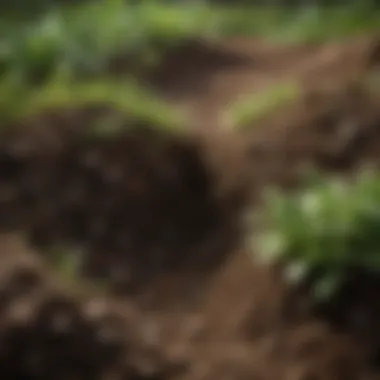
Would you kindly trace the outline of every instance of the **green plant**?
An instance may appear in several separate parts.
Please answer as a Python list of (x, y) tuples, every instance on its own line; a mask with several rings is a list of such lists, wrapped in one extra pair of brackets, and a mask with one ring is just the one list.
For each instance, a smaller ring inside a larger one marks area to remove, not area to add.
[(367, 171), (360, 174), (353, 183), (349, 184), (339, 180), (328, 180), (316, 175), (308, 188), (297, 195), (287, 196), (278, 191), (271, 192), (266, 201), (264, 210), (259, 219), (262, 224), (253, 242), (258, 257), (272, 263), (281, 263), (284, 267), (285, 278), (293, 284), (299, 284), (313, 277), (312, 291), (316, 300), (326, 300), (334, 294), (342, 284), (348, 271), (353, 268), (380, 273), (380, 177), (372, 172)]
[[(184, 124), (181, 115), (160, 99), (131, 80), (127, 81), (117, 81), (110, 79), (83, 81), (79, 83), (74, 83), (58, 77), (52, 79), (37, 88), (29, 88), (22, 82), (15, 81), (11, 77), (0, 82), (0, 113), (2, 120), (6, 122), (16, 119), (24, 118), (40, 114), (51, 109), (73, 108), (77, 109), (86, 106), (108, 106), (126, 117), (153, 125), (160, 129), (181, 132)], [(110, 120), (103, 126), (98, 125), (95, 131), (105, 135), (118, 127), (110, 124)]]
[(242, 129), (252, 125), (253, 123), (277, 110), (281, 107), (287, 106), (297, 101), (301, 97), (302, 93), (299, 85), (295, 82), (290, 81), (277, 84), (261, 92), (256, 93), (245, 99), (237, 102), (228, 109), (225, 116), (226, 124), (235, 129)]
[(131, 4), (123, 0), (110, 0), (93, 2), (64, 7), (52, 6), (39, 16), (29, 20), (18, 18), (9, 22), (5, 15), (0, 15), (0, 74), (15, 72), (27, 81), (41, 81), (47, 76), (54, 74), (56, 70), (64, 68), (73, 76), (98, 75), (106, 72), (109, 60), (117, 56), (126, 57), (137, 65), (149, 64), (151, 56), (160, 55), (165, 49), (182, 41), (196, 37), (213, 35), (215, 27), (209, 16), (211, 12), (204, 6), (189, 6), (185, 7), (147, 2)]
[(362, 6), (358, 4), (347, 4), (343, 6), (330, 5), (290, 7), (282, 6), (256, 6), (216, 7), (215, 11), (219, 20), (219, 29), (221, 34), (228, 35), (249, 34), (264, 37), (275, 41), (287, 43), (323, 42), (327, 40), (344, 38), (359, 34), (378, 31), (380, 14), (377, 7)]

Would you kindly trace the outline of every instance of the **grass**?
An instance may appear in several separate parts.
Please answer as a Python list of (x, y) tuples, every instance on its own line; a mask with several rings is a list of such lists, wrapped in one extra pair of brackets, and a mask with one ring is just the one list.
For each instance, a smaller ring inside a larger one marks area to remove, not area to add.
[(260, 92), (254, 94), (242, 100), (238, 101), (230, 107), (225, 114), (226, 124), (236, 130), (241, 130), (251, 126), (256, 123), (262, 118), (269, 115), (282, 107), (291, 105), (302, 97), (302, 92), (300, 86), (295, 82), (283, 82), (274, 85)]
[(217, 11), (219, 30), (223, 35), (252, 35), (283, 43), (297, 43), (320, 42), (334, 39), (349, 38), (354, 35), (372, 32), (378, 32), (380, 28), (380, 10), (362, 5), (349, 5), (342, 7), (335, 7), (331, 6), (302, 8), (263, 7), (241, 8), (237, 7), (226, 9), (221, 9)]
[(207, 18), (209, 14), (202, 7), (194, 6), (189, 9), (160, 5), (154, 2), (143, 2), (139, 5), (128, 5), (125, 1), (111, 0), (109, 1), (95, 2), (74, 7), (53, 9), (34, 20), (19, 23), (15, 21), (14, 26), (3, 20), (7, 25), (2, 28), (0, 58), (3, 71), (18, 71), (26, 77), (40, 76), (42, 70), (46, 75), (64, 67), (74, 75), (102, 74), (106, 69), (108, 60), (115, 55), (127, 56), (138, 64), (147, 64), (152, 54), (159, 53), (181, 41), (200, 36), (206, 37), (212, 33), (213, 25)]
[(236, 7), (229, 9), (204, 5), (165, 5), (156, 1), (143, 1), (134, 6), (123, 0), (109, 0), (63, 8), (55, 8), (30, 20), (9, 19), (4, 15), (0, 15), (0, 66), (2, 72), (15, 71), (22, 72), (25, 77), (40, 75), (41, 71), (49, 74), (56, 69), (64, 67), (74, 73), (84, 74), (93, 73), (99, 74), (105, 70), (109, 58), (115, 55), (124, 55), (141, 65), (148, 64), (153, 55), (157, 60), (163, 51), (187, 40), (195, 38), (216, 38), (231, 35), (253, 35), (286, 42), (302, 42), (317, 41), (350, 35), (367, 31), (378, 31), (380, 27), (380, 11), (364, 8), (314, 8), (298, 10), (271, 7), (263, 8), (242, 8)]
[(256, 221), (261, 227), (251, 243), (257, 258), (271, 264), (278, 263), (283, 264), (285, 278), (292, 284), (298, 285), (313, 277), (312, 293), (316, 302), (329, 300), (338, 291), (345, 280), (349, 270), (354, 268), (380, 275), (380, 242), (378, 238), (380, 231), (380, 177), (369, 170), (361, 173), (355, 181), (349, 184), (338, 180), (326, 179), (319, 175), (313, 176), (306, 189), (295, 195), (286, 195), (278, 191), (269, 192), (262, 212)]
[[(11, 80), (2, 83), (0, 87), (0, 111), (4, 122), (40, 114), (50, 109), (71, 108), (78, 108), (91, 105), (98, 106), (108, 106), (113, 109), (119, 114), (124, 115), (128, 118), (137, 120), (167, 131), (178, 132), (182, 131), (183, 122), (180, 115), (165, 103), (137, 84), (130, 81), (100, 80), (93, 80), (85, 82), (73, 83), (64, 80), (54, 79), (35, 89), (26, 90), (21, 84), (18, 88)], [(115, 130), (114, 126), (110, 124), (104, 128), (99, 126), (103, 134)]]
[[(175, 125), (172, 111), (152, 94), (129, 80), (117, 85), (113, 83), (107, 71), (110, 60), (119, 56), (127, 58), (134, 66), (141, 67), (157, 64), (168, 49), (174, 49), (185, 41), (200, 38), (215, 39), (230, 35), (244, 35), (259, 36), (284, 42), (308, 42), (340, 37), (380, 28), (380, 12), (364, 7), (290, 9), (271, 7), (264, 8), (216, 7), (201, 3), (188, 5), (164, 4), (157, 1), (142, 1), (135, 4), (122, 0), (107, 0), (62, 7), (52, 7), (46, 12), (39, 12), (30, 16), (14, 11), (0, 13), (0, 96), (3, 107), (0, 111), (3, 119), (13, 114), (24, 115), (42, 111), (44, 107), (91, 102), (105, 102), (161, 125)], [(298, 96), (298, 89), (292, 84), (280, 84), (269, 91), (237, 104), (227, 111), (227, 118), (234, 127), (240, 128), (294, 99)], [(66, 80), (52, 85), (51, 79), (63, 74)]]
[(49, 108), (67, 107), (94, 104), (110, 105), (134, 118), (165, 129), (174, 130), (180, 129), (181, 121), (178, 114), (151, 92), (138, 85), (131, 75), (125, 75), (125, 79), (112, 78), (108, 70), (108, 62), (116, 56), (127, 57), (136, 66), (147, 66), (160, 60), (160, 54), (185, 40), (191, 39), (201, 35), (206, 38), (212, 34), (213, 27), (207, 18), (208, 14), (202, 6), (192, 6), (190, 12), (185, 12), (185, 8), (159, 5), (155, 2), (143, 2), (134, 6), (118, 0), (110, 0), (71, 7), (55, 8), (32, 19), (17, 18), (12, 22), (0, 14), (0, 116), (3, 121), (42, 112)]

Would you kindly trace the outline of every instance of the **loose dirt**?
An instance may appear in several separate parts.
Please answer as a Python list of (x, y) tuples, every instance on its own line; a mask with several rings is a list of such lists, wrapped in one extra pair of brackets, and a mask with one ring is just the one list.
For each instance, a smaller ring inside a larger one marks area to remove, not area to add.
[[(379, 331), (378, 281), (354, 277), (332, 307), (314, 311), (305, 294), (294, 294), (283, 282), (278, 269), (259, 267), (243, 248), (242, 240), (244, 212), (248, 202), (256, 202), (266, 185), (275, 183), (285, 187), (299, 186), (300, 171), (309, 164), (339, 175), (352, 174), (361, 164), (379, 165), (380, 133), (380, 97), (355, 82), (378, 63), (378, 42), (365, 38), (345, 44), (314, 46), (276, 47), (256, 40), (238, 39), (215, 45), (197, 43), (165, 58), (160, 68), (149, 76), (149, 83), (167, 99), (193, 113), (189, 119), (200, 130), (190, 134), (170, 135), (152, 130), (149, 126), (128, 119), (122, 132), (100, 138), (90, 129), (96, 120), (115, 111), (96, 108), (53, 111), (5, 128), (0, 143), (0, 227), (4, 234), (0, 241), (0, 372), (6, 379), (155, 379), (212, 380), (216, 379), (309, 380), (370, 380), (379, 378), (380, 335)], [(237, 97), (260, 89), (283, 78), (295, 78), (305, 87), (306, 95), (287, 109), (265, 118), (240, 134), (219, 131), (219, 112)], [(61, 248), (60, 265), (52, 261), (57, 245)]]

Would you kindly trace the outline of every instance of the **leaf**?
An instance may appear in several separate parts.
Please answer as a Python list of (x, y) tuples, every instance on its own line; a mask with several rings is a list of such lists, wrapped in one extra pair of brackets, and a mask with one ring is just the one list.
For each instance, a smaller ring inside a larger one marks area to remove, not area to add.
[(279, 262), (284, 263), (284, 276), (290, 283), (301, 283), (317, 270), (320, 275), (313, 287), (313, 295), (316, 301), (328, 299), (337, 291), (346, 275), (346, 269), (354, 266), (369, 272), (380, 273), (380, 241), (378, 237), (380, 233), (380, 176), (368, 172), (358, 176), (355, 181), (348, 183), (335, 179), (322, 179), (316, 175), (312, 184), (297, 195), (290, 195), (274, 191), (268, 194), (261, 219), (259, 249), (264, 261), (271, 263)]

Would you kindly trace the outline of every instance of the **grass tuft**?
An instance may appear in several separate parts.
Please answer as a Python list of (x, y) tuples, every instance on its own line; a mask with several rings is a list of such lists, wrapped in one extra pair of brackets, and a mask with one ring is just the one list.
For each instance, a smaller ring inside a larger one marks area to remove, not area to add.
[(241, 130), (250, 127), (256, 123), (262, 118), (267, 116), (276, 111), (281, 107), (288, 106), (292, 104), (302, 97), (302, 92), (300, 86), (295, 82), (283, 82), (270, 87), (261, 92), (255, 94), (241, 101), (241, 100), (232, 105), (227, 111), (225, 117), (227, 125), (231, 126), (232, 129)]

